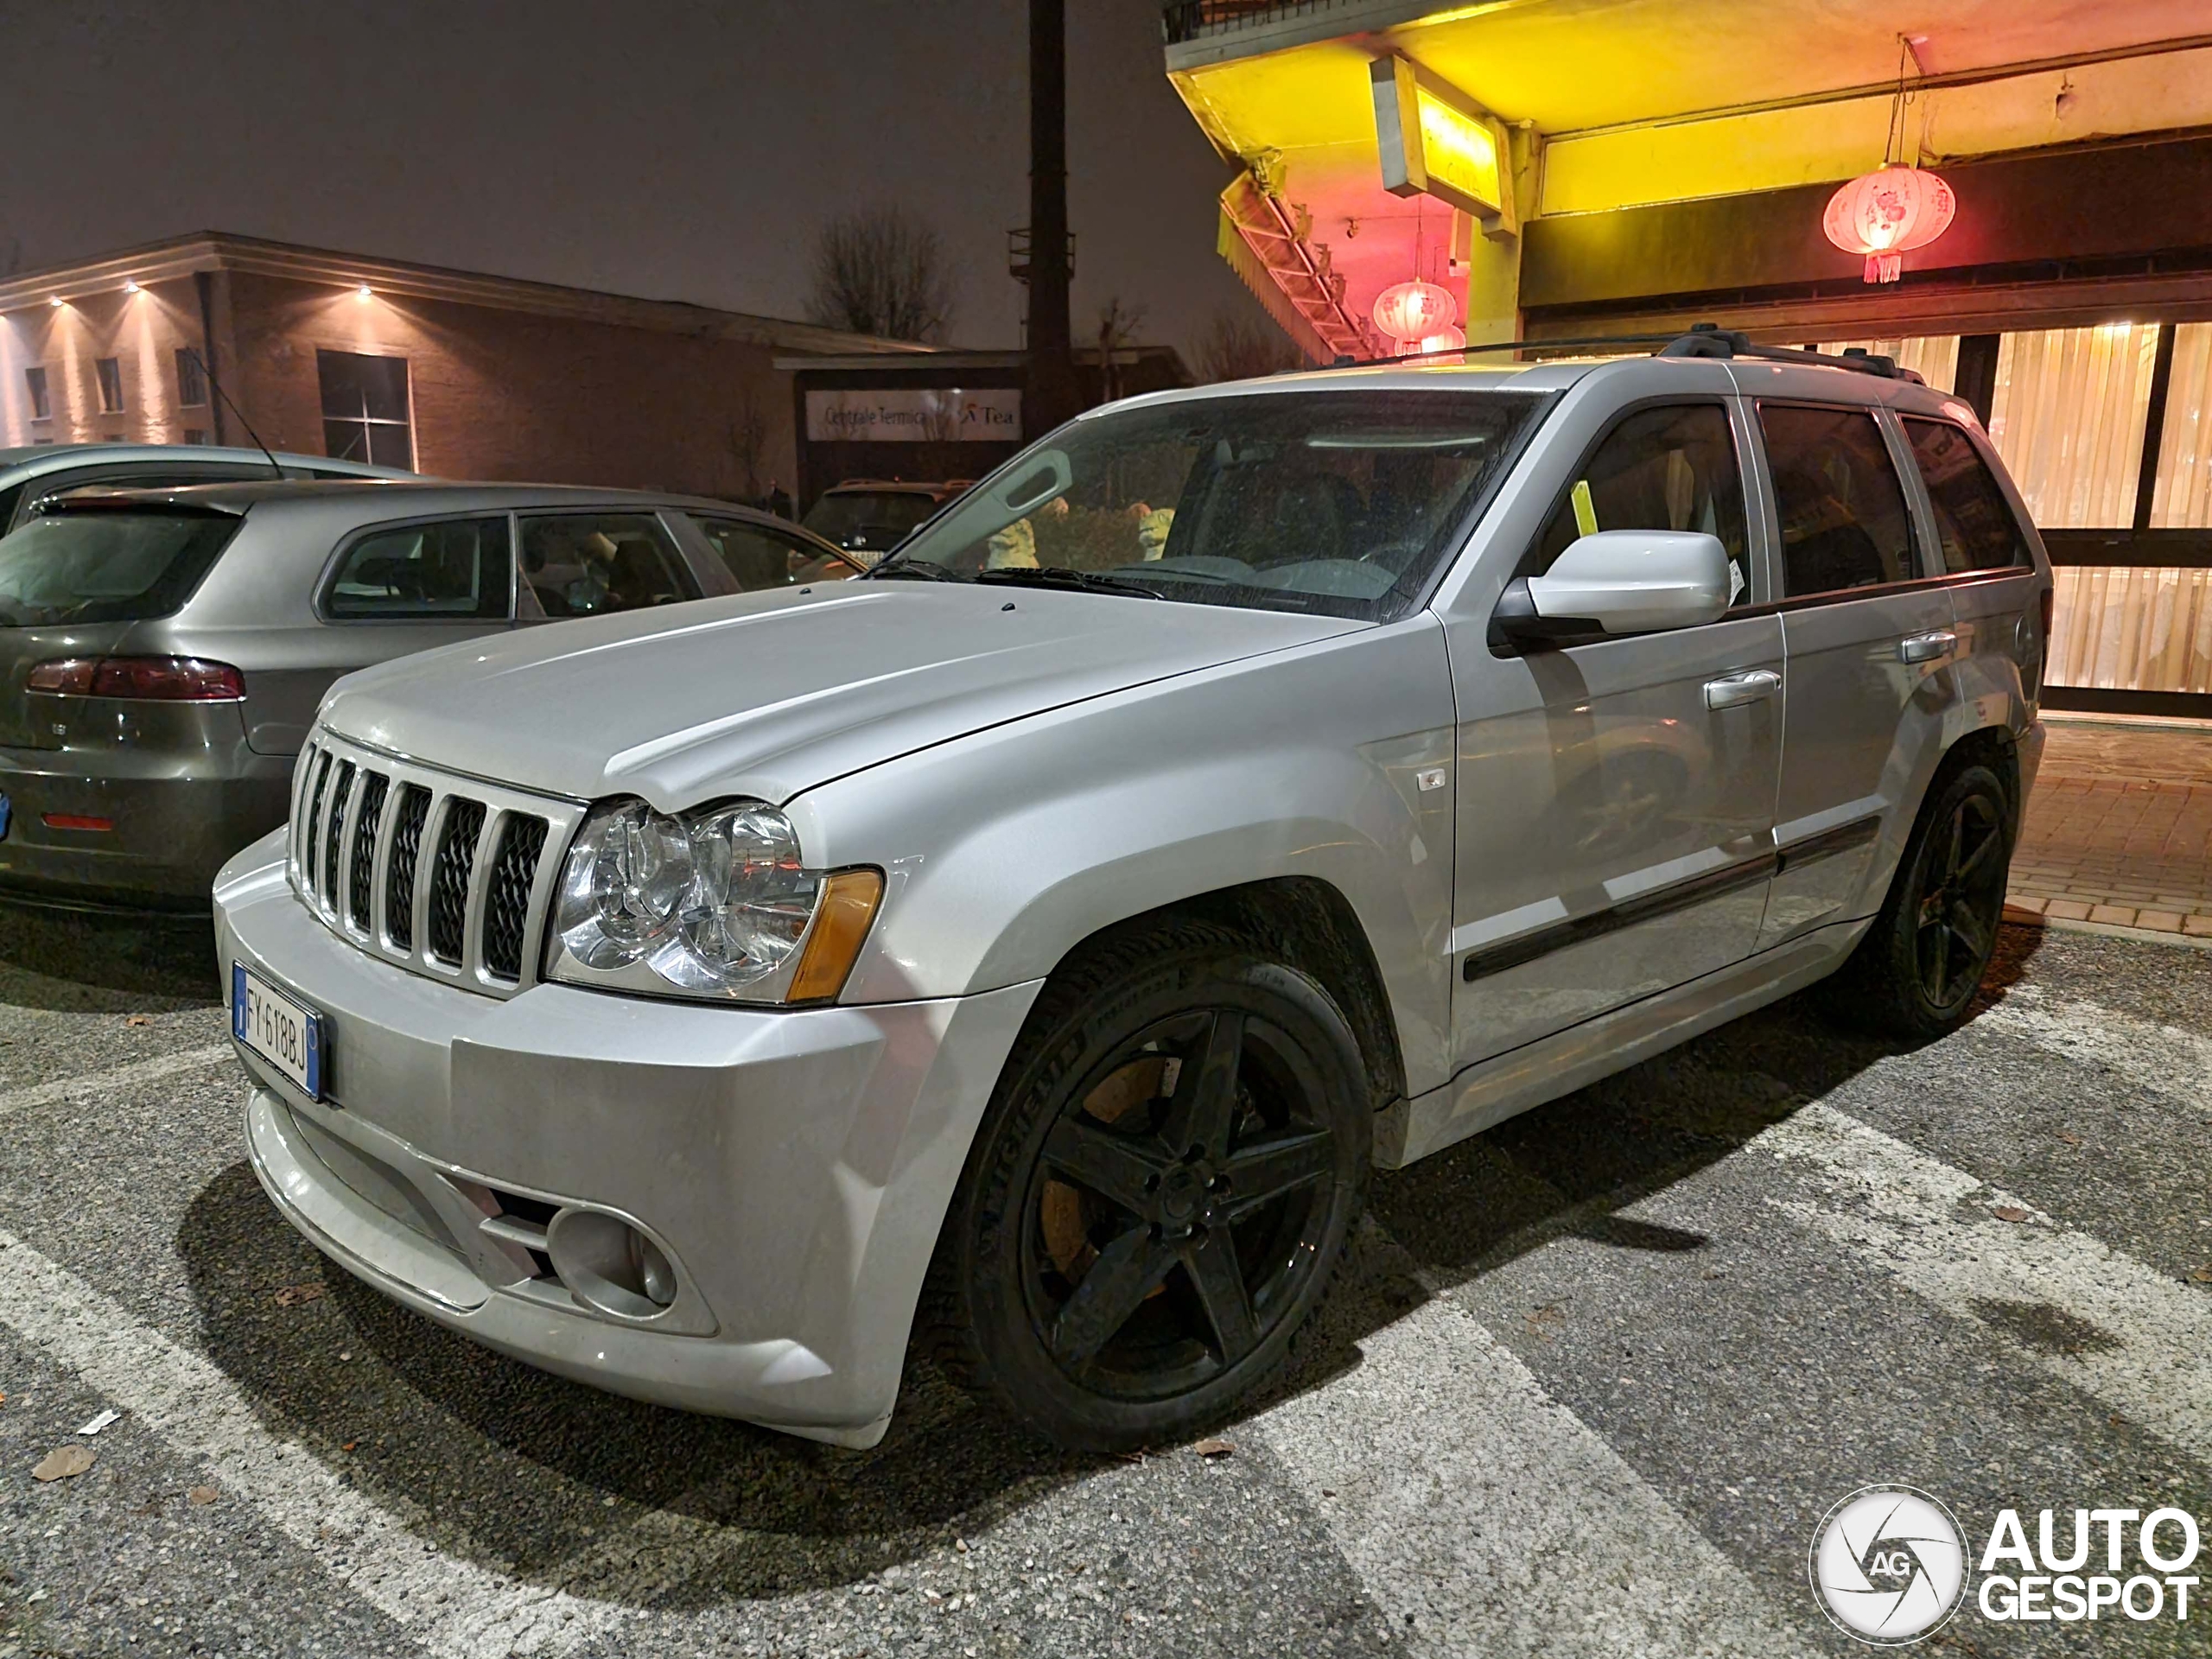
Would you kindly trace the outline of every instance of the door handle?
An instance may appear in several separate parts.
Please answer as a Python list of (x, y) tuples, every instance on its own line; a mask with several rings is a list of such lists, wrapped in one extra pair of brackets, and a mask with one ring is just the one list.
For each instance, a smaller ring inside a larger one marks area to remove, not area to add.
[(1958, 635), (1950, 630), (1940, 630), (1910, 637), (1900, 641), (1897, 649), (1898, 658), (1904, 664), (1919, 664), (1940, 658), (1955, 651), (1958, 645)]
[(1729, 675), (1705, 683), (1703, 689), (1706, 707), (1716, 710), (1754, 702), (1772, 695), (1781, 686), (1782, 676), (1773, 670), (1758, 669)]

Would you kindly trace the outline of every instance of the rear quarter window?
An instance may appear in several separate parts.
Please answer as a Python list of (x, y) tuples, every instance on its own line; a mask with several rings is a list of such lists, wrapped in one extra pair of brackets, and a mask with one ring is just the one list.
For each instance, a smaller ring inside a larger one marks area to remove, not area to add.
[(2026, 541), (1997, 480), (1964, 429), (1947, 422), (1908, 416), (1902, 422), (1929, 497), (1946, 571), (1952, 574), (2007, 568), (2031, 563)]
[(51, 510), (0, 538), (0, 626), (25, 626), (146, 620), (172, 614), (183, 605), (213, 567), (242, 522), (234, 515), (177, 512), (172, 509), (122, 510)]

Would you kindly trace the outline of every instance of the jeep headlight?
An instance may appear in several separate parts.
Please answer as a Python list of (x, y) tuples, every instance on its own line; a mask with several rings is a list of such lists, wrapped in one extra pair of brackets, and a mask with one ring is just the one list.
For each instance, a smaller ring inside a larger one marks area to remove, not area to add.
[(588, 815), (566, 855), (551, 930), (548, 978), (586, 985), (754, 1002), (811, 1001), (836, 996), (855, 960), (882, 891), (876, 870), (817, 871), (806, 868), (789, 819), (773, 807), (758, 801), (726, 802), (671, 817), (632, 798), (603, 804)]

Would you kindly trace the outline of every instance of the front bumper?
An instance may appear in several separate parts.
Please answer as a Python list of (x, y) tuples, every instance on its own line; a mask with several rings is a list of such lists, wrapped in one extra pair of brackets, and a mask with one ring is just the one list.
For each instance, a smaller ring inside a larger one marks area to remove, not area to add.
[[(544, 983), (504, 1001), (438, 983), (370, 957), (331, 933), (289, 892), (279, 831), (232, 860), (215, 884), (216, 932), (226, 984), (239, 963), (324, 1014), (326, 1102), (314, 1104), (241, 1047), (253, 1085), (246, 1123), (255, 1171), (284, 1216), (340, 1265), (443, 1325), (545, 1370), (626, 1395), (855, 1446), (874, 1444), (893, 1409), (919, 1286), (976, 1128), (1039, 982), (962, 998), (780, 1012), (658, 1001)], [(634, 1224), (668, 1255), (681, 1288), (667, 1312), (638, 1319), (594, 1309), (484, 1233), (487, 1192), (607, 1213)]]
[[(225, 859), (287, 820), (292, 758), (251, 754), (240, 745), (193, 753), (151, 745), (136, 751), (106, 747), (76, 750), (0, 749), (0, 791), (10, 798), (10, 823), (0, 844), (0, 892), (50, 904), (207, 912), (210, 884)], [(107, 821), (108, 830), (48, 827), (48, 813)]]

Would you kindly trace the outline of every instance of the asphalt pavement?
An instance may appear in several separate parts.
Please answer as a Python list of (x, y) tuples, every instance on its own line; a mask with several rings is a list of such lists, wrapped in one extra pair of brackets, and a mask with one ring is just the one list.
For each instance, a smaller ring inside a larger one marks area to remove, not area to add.
[[(915, 1363), (886, 1441), (860, 1454), (601, 1395), (473, 1348), (351, 1281), (278, 1220), (243, 1159), (243, 1088), (199, 931), (13, 915), (0, 928), (0, 1654), (543, 1656), (1237, 1655), (1766, 1656), (1866, 1652), (1829, 1623), (1808, 1582), (1808, 1548), (1830, 1506), (1871, 1483), (1910, 1483), (1943, 1501), (1977, 1559), (2000, 1510), (2058, 1510), (2063, 1546), (2074, 1509), (2184, 1509), (2212, 1525), (2212, 952), (2053, 931), (2009, 928), (1985, 1005), (1961, 1033), (1916, 1052), (1852, 1035), (1798, 998), (1378, 1182), (1347, 1274), (1287, 1385), (1209, 1446), (1103, 1460), (1056, 1456)], [(1924, 1648), (1968, 1656), (2212, 1652), (2212, 1615), (2024, 1623), (1985, 1618), (1969, 1602)], [(86, 1472), (39, 1481), (33, 1468), (68, 1446), (92, 1454)]]

